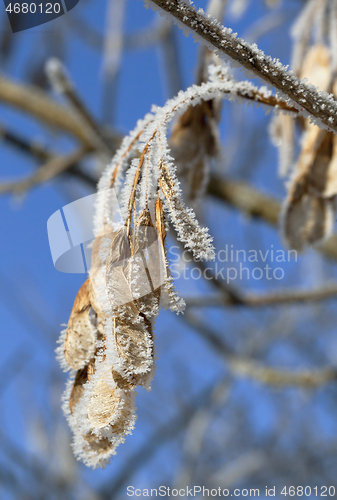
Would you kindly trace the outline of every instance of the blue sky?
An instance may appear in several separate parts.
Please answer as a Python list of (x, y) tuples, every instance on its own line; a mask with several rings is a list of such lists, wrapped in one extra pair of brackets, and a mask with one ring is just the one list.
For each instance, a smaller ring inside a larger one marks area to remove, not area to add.
[[(59, 273), (54, 269), (49, 248), (46, 225), (51, 214), (66, 204), (90, 192), (69, 180), (57, 179), (20, 197), (4, 196), (0, 197), (0, 228), (2, 236), (0, 271), (0, 316), (2, 320), (0, 366), (7, 366), (18, 351), (25, 363), (17, 375), (4, 373), (5, 389), (1, 394), (3, 410), (0, 423), (19, 448), (28, 447), (29, 418), (44, 415), (44, 406), (58, 411), (58, 403), (65, 379), (55, 360), (54, 351), (61, 324), (66, 323), (76, 294), (86, 276)], [(181, 373), (184, 381), (180, 390), (189, 389), (191, 396), (224, 374), (223, 362), (206, 347), (204, 342), (171, 313), (165, 311), (159, 318), (156, 331), (159, 360), (152, 393), (148, 394), (141, 390), (138, 397), (139, 417), (134, 433), (118, 450), (118, 455), (106, 470), (93, 472), (80, 466), (80, 474), (94, 486), (116, 475), (131, 455), (159, 423), (158, 414), (163, 421), (171, 416), (177, 387), (177, 373)], [(169, 96), (164, 76), (162, 53), (158, 46), (126, 52), (123, 57), (118, 85), (118, 99), (114, 127), (122, 133), (128, 132), (151, 108), (152, 104), (163, 105)], [(268, 125), (270, 118), (262, 109), (225, 103), (220, 135), (227, 141), (241, 126), (240, 139), (244, 150), (246, 135), (252, 126), (261, 126), (259, 163), (251, 169), (241, 165), (245, 177), (256, 186), (280, 197), (284, 195), (284, 187), (277, 174), (277, 153), (268, 140)], [(65, 39), (64, 61), (81, 97), (100, 122), (102, 114), (102, 54), (86, 45), (67, 28)], [(274, 230), (255, 223), (248, 229), (245, 217), (221, 206), (218, 202), (207, 200), (201, 216), (214, 235), (217, 247), (234, 244), (236, 248), (249, 248), (257, 237), (264, 248), (282, 248), (280, 238)], [(65, 16), (45, 25), (14, 35), (15, 54), (4, 68), (6, 74), (19, 81), (24, 80), (27, 68), (42, 58), (47, 45), (51, 46), (51, 55), (58, 55), (60, 49), (58, 33), (68, 27)], [(72, 150), (73, 143), (29, 118), (1, 104), (1, 124), (61, 152)], [(152, 481), (164, 481), (178, 465), (176, 459), (180, 446), (173, 440), (159, 452), (157, 463), (140, 470), (135, 479), (140, 488)], [(307, 263), (313, 259), (313, 251), (296, 263), (290, 262), (285, 267), (287, 285), (315, 283), (331, 272), (318, 256), (315, 269), (308, 270)], [(0, 147), (0, 178), (4, 180), (26, 175), (35, 169), (34, 163), (2, 143)], [(198, 47), (191, 38), (186, 38), (176, 29), (184, 89), (194, 81)], [(273, 426), (273, 408), (263, 388), (257, 388), (254, 394), (250, 418), (259, 433)], [(156, 16), (152, 10), (145, 10), (142, 0), (128, 0), (125, 27), (126, 34), (142, 30), (153, 23)], [(99, 32), (104, 33), (106, 0), (87, 1), (82, 0), (70, 15), (82, 17)], [(229, 333), (234, 324), (255, 328), (266, 313), (257, 316), (246, 311), (239, 319), (230, 312), (212, 311), (210, 324), (216, 329), (224, 325)], [(283, 29), (262, 37), (258, 46), (289, 64), (290, 38)], [(228, 24), (242, 36), (250, 26), (266, 12), (261, 2), (254, 0), (241, 20), (228, 16)], [(297, 355), (276, 345), (269, 358), (290, 365), (297, 363)], [(199, 294), (206, 289), (194, 283), (181, 282), (176, 285), (185, 294)], [(234, 398), (248, 397), (253, 388), (250, 382), (242, 381), (237, 384)], [(240, 166), (240, 158), (236, 157), (226, 171), (237, 177), (236, 165)], [(290, 3), (288, 27), (296, 14), (296, 2)], [(253, 282), (254, 288), (274, 287), (275, 283)], [(8, 22), (1, 8), (2, 28)], [(196, 5), (204, 7), (207, 2), (200, 0)]]

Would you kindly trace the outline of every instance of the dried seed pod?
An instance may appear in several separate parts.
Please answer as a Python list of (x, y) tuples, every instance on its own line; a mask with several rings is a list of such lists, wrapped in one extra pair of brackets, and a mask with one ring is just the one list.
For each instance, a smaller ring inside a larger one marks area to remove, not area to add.
[(289, 115), (281, 114), (274, 117), (271, 123), (269, 130), (273, 144), (278, 148), (279, 156), (279, 175), (282, 177), (286, 177), (292, 170), (294, 158), (294, 141), (295, 135), (294, 118)]
[[(162, 266), (160, 248), (155, 229), (148, 209), (144, 209), (136, 221), (133, 234), (128, 235), (128, 230), (120, 230), (119, 235), (112, 241), (107, 260), (106, 273), (106, 289), (108, 298), (114, 313), (113, 326), (114, 350), (118, 359), (118, 363), (113, 363), (114, 369), (120, 376), (119, 382), (121, 387), (126, 383), (133, 386), (146, 384), (153, 365), (153, 334), (152, 319), (156, 317), (159, 311), (160, 289), (163, 282), (160, 271)], [(125, 302), (120, 304), (122, 296)]]
[[(114, 337), (117, 355), (121, 361), (122, 370), (118, 370), (122, 377), (128, 381), (132, 381), (135, 376), (139, 385), (143, 382), (141, 376), (149, 374), (153, 364), (153, 334), (151, 321), (132, 304), (124, 307), (119, 313), (121, 315), (114, 318)], [(142, 298), (140, 301), (140, 307), (146, 304), (146, 299)]]
[[(282, 217), (284, 235), (289, 246), (299, 251), (303, 251), (306, 246), (320, 242), (331, 233), (333, 225), (333, 198), (337, 193), (337, 144), (335, 136), (331, 133), (321, 129), (305, 120), (304, 125), (306, 130), (301, 152), (296, 165), (293, 177), (291, 181)], [(321, 45), (316, 45), (308, 53), (304, 61), (302, 71), (302, 77), (308, 77), (311, 83), (318, 85), (321, 90), (328, 90), (331, 81), (330, 58), (328, 49)]]
[[(71, 412), (68, 416), (68, 420), (74, 435), (73, 447), (74, 453), (88, 465), (93, 467), (104, 466), (112, 455), (116, 453), (117, 446), (125, 441), (125, 437), (133, 429), (136, 416), (135, 396), (133, 391), (134, 387), (128, 386), (125, 390), (120, 388), (115, 381), (115, 372), (104, 357), (103, 353), (104, 349), (96, 353), (95, 359), (88, 367), (87, 371), (78, 372), (75, 378), (70, 398), (74, 396), (71, 406)], [(68, 385), (68, 395), (70, 389)]]
[(284, 219), (284, 233), (290, 247), (302, 252), (307, 244), (312, 245), (322, 240), (331, 232), (333, 224), (333, 211), (332, 202), (328, 200), (305, 194), (301, 198), (297, 203), (294, 202), (287, 207), (286, 215)]
[(111, 451), (114, 447), (114, 445), (109, 439), (105, 437), (106, 438), (99, 437), (91, 432), (90, 432), (83, 436), (83, 438), (86, 442), (89, 449), (93, 452), (99, 456), (101, 454), (106, 454), (107, 452), (111, 452)]
[(129, 273), (129, 263), (131, 256), (131, 252), (130, 241), (128, 235), (127, 227), (122, 227), (112, 238), (106, 263), (105, 280), (106, 293), (112, 308), (116, 308), (133, 300)]
[(329, 162), (329, 166), (326, 175), (326, 181), (323, 193), (324, 197), (328, 198), (337, 195), (337, 136), (334, 134), (332, 134), (332, 144), (331, 161)]
[(108, 224), (105, 224), (94, 241), (92, 251), (89, 292), (92, 306), (98, 318), (98, 323), (101, 323), (109, 312), (109, 306), (105, 291), (105, 272), (106, 262), (112, 240), (115, 238), (116, 234)]
[(116, 421), (120, 418), (121, 410), (123, 403), (120, 392), (121, 392), (114, 383), (111, 372), (108, 373), (101, 376), (94, 389), (88, 406), (88, 420), (93, 428), (101, 428)]
[(95, 358), (92, 358), (86, 366), (77, 372), (74, 381), (69, 400), (69, 408), (71, 413), (73, 413), (75, 407), (78, 403), (83, 395), (84, 389), (84, 385), (90, 378), (94, 372), (94, 366)]
[(307, 133), (301, 154), (298, 160), (294, 177), (291, 184), (285, 206), (283, 217), (283, 229), (286, 240), (291, 247), (299, 251), (303, 251), (306, 245), (317, 243), (326, 237), (332, 231), (333, 215), (332, 210), (333, 206), (331, 197), (336, 194), (330, 181), (335, 177), (330, 170), (330, 166), (334, 167), (334, 162), (332, 154), (333, 139), (332, 134), (312, 126)]
[(314, 44), (308, 51), (303, 61), (301, 72), (301, 78), (309, 80), (310, 84), (314, 85), (319, 88), (320, 91), (328, 91), (331, 81), (330, 52), (328, 47), (322, 44)]
[(96, 330), (93, 325), (90, 318), (90, 313), (91, 305), (89, 295), (89, 279), (82, 286), (77, 294), (69, 320), (64, 339), (64, 357), (68, 365), (72, 368), (76, 370), (83, 368), (93, 355), (95, 350), (96, 334)]
[(210, 158), (214, 157), (218, 153), (219, 147), (218, 130), (217, 132), (218, 108), (217, 104), (215, 100), (203, 102), (196, 106), (190, 106), (182, 116), (178, 118), (172, 129), (170, 140), (170, 144), (173, 156), (177, 167), (178, 175), (182, 182), (184, 196), (187, 201), (193, 202), (205, 193), (209, 177), (209, 164)]
[(115, 380), (115, 372), (105, 359), (104, 361), (103, 348), (97, 350), (95, 357), (83, 370), (78, 371), (72, 384), (68, 384), (64, 397), (64, 410), (73, 433), (73, 441), (72, 445), (75, 455), (87, 465), (93, 467), (104, 467), (112, 455), (116, 453), (117, 446), (125, 441), (125, 436), (131, 433), (136, 419), (136, 412), (134, 386), (127, 386), (123, 389), (119, 388)]
[[(74, 379), (70, 379), (65, 392), (63, 408), (74, 435), (73, 447), (75, 453), (85, 464), (95, 467), (104, 465), (133, 427), (136, 418), (134, 400), (135, 390), (138, 385), (148, 386), (149, 380), (154, 372), (154, 352), (153, 333), (154, 321), (159, 311), (160, 302), (167, 289), (172, 308), (179, 312), (181, 308), (173, 290), (165, 250), (165, 232), (163, 198), (167, 198), (164, 209), (176, 228), (180, 239), (200, 258), (213, 258), (214, 251), (207, 229), (201, 229), (191, 210), (185, 208), (180, 198), (179, 182), (175, 175), (175, 169), (171, 163), (166, 137), (167, 124), (175, 114), (186, 111), (191, 103), (199, 104), (204, 100), (214, 100), (217, 87), (219, 97), (230, 90), (226, 84), (215, 78), (209, 85), (194, 88), (170, 101), (163, 114), (148, 115), (126, 139), (100, 181), (94, 230), (97, 236), (93, 246), (92, 261), (89, 279), (80, 291), (68, 326), (66, 342), (69, 361), (77, 372)], [(117, 202), (109, 203), (105, 192), (114, 186), (120, 194), (121, 207), (116, 207)], [(131, 161), (122, 190), (120, 190), (121, 181), (132, 155), (142, 144), (143, 148), (139, 161)], [(214, 137), (204, 129), (207, 155), (214, 154)], [(196, 168), (197, 176), (191, 184), (196, 192), (200, 189), (203, 175)], [(90, 335), (93, 331), (85, 332), (82, 324), (88, 317), (95, 335), (93, 339)], [(74, 334), (76, 322), (80, 325), (84, 335), (80, 343)], [(91, 343), (91, 347), (82, 359), (76, 351), (78, 344), (82, 349)], [(214, 103), (205, 105), (199, 120), (204, 119)], [(156, 197), (155, 224), (151, 223), (152, 203)], [(123, 219), (124, 227), (118, 227), (115, 218), (116, 210)]]

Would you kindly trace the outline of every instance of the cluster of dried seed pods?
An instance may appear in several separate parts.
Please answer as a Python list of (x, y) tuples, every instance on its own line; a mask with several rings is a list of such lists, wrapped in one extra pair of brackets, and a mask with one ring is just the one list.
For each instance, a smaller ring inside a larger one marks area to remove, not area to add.
[(154, 320), (159, 311), (163, 285), (166, 279), (165, 232), (163, 221), (162, 201), (158, 198), (153, 213), (147, 207), (139, 214), (132, 227), (123, 226), (117, 230), (106, 224), (94, 240), (90, 275), (77, 294), (67, 327), (62, 336), (58, 353), (64, 367), (72, 370), (64, 398), (64, 409), (74, 436), (73, 446), (76, 456), (92, 467), (104, 466), (118, 446), (133, 429), (136, 417), (135, 391), (138, 386), (148, 388), (154, 371)]
[[(214, 259), (214, 248), (207, 228), (201, 228), (192, 209), (186, 208), (181, 198), (181, 189), (166, 138), (168, 124), (176, 115), (185, 112), (191, 105), (197, 106), (228, 93), (230, 84), (226, 78), (214, 79), (206, 84), (195, 86), (171, 100), (162, 108), (155, 108), (155, 113), (146, 116), (123, 142), (112, 161), (103, 174), (98, 189), (94, 232), (96, 236), (93, 246), (89, 277), (78, 292), (66, 330), (62, 333), (58, 353), (62, 367), (72, 372), (64, 395), (64, 410), (73, 433), (73, 447), (75, 455), (89, 466), (100, 467), (105, 465), (118, 446), (133, 429), (136, 417), (135, 397), (138, 386), (149, 388), (155, 369), (154, 336), (154, 322), (161, 306), (166, 306), (177, 313), (183, 311), (184, 303), (177, 295), (174, 289), (165, 248), (166, 231), (170, 221), (179, 239), (199, 259)], [(215, 75), (221, 75), (220, 69)]]

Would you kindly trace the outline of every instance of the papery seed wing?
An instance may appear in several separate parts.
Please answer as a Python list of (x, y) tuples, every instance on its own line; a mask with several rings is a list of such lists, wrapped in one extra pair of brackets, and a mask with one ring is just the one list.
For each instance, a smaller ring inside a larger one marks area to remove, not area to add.
[(104, 427), (113, 421), (118, 419), (120, 415), (122, 401), (121, 403), (120, 391), (116, 387), (111, 387), (108, 380), (106, 380), (107, 376), (101, 378), (97, 383), (88, 406), (88, 419), (91, 425), (95, 428), (99, 428)]
[(79, 402), (83, 395), (85, 382), (86, 383), (94, 373), (94, 364), (95, 360), (93, 357), (86, 366), (77, 372), (74, 381), (73, 385), (69, 399), (69, 409), (72, 414), (75, 408), (75, 407)]
[(283, 228), (285, 237), (290, 247), (302, 252), (306, 245), (318, 242), (327, 236), (331, 230), (331, 202), (324, 198), (328, 186), (329, 172), (333, 172), (331, 163), (333, 143), (333, 135), (313, 125), (309, 125), (305, 137), (294, 175), (290, 185), (283, 218)]
[[(116, 317), (114, 321), (114, 334), (117, 354), (124, 363), (123, 363), (126, 380), (132, 381), (134, 376), (146, 374), (150, 372), (153, 362), (153, 342), (152, 325), (150, 320), (146, 318), (144, 314), (140, 316), (137, 310), (137, 317), (130, 314), (129, 318), (124, 319), (120, 317)], [(143, 304), (145, 299), (141, 298)]]
[(88, 420), (93, 428), (98, 429), (108, 426), (112, 427), (115, 426), (115, 429), (110, 429), (117, 434), (124, 433), (124, 425), (127, 425), (133, 412), (133, 408), (131, 402), (131, 394), (125, 393), (118, 388), (112, 376), (112, 369), (101, 376), (94, 389), (87, 409)]
[(286, 207), (284, 218), (284, 231), (285, 237), (290, 247), (302, 252), (308, 244), (313, 244), (318, 242), (325, 238), (332, 230), (333, 216), (331, 202), (323, 198), (316, 197), (305, 193), (300, 199)]
[(131, 257), (131, 250), (126, 228), (122, 227), (115, 235), (111, 242), (107, 259), (106, 266), (105, 282), (106, 284), (106, 293), (110, 303), (113, 308), (127, 303), (133, 301), (132, 293), (130, 287), (130, 280), (128, 274), (128, 263)]
[(170, 144), (177, 168), (179, 180), (180, 178), (183, 185), (184, 199), (193, 201), (203, 194), (207, 185), (209, 174), (209, 159), (217, 154), (219, 147), (218, 143), (217, 120), (216, 116), (218, 112), (214, 112), (215, 101), (208, 101), (189, 107), (183, 115), (178, 118), (172, 129), (172, 133), (170, 139)]
[(321, 44), (315, 44), (310, 49), (305, 56), (301, 70), (301, 79), (308, 79), (311, 84), (319, 88), (320, 91), (328, 91), (331, 81), (330, 52), (328, 46)]
[(66, 331), (64, 343), (64, 356), (67, 363), (73, 369), (78, 370), (84, 367), (85, 365), (93, 355), (95, 350), (96, 335), (96, 331), (92, 324), (90, 317), (90, 311), (91, 305), (89, 297), (89, 280), (87, 280), (80, 289), (76, 297)]
[(318, 144), (316, 142), (316, 153), (307, 175), (308, 190), (322, 197), (327, 190), (328, 186), (329, 173), (331, 166), (333, 143), (333, 134), (325, 131), (320, 131), (318, 137), (320, 140)]
[(105, 318), (109, 306), (105, 288), (105, 278), (106, 264), (112, 240), (114, 240), (116, 233), (108, 224), (105, 224), (95, 239), (92, 250), (92, 254), (90, 274), (90, 298), (92, 306), (99, 318)]
[(328, 198), (337, 195), (337, 137), (335, 134), (331, 134), (332, 136), (332, 156), (328, 167), (327, 176), (325, 188), (323, 195)]
[(131, 270), (132, 294), (134, 298), (140, 298), (153, 292), (161, 287), (165, 280), (165, 261), (162, 253), (160, 240), (158, 237), (157, 229), (153, 225), (149, 209), (144, 209), (136, 221), (134, 235), (134, 257), (131, 266)]

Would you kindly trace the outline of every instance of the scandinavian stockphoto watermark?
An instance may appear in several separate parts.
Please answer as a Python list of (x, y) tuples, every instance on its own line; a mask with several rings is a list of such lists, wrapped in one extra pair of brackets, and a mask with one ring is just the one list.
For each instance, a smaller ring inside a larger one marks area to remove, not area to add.
[(293, 261), (297, 262), (298, 256), (296, 250), (291, 250), (275, 249), (273, 245), (266, 249), (236, 249), (233, 244), (227, 245), (216, 252), (215, 261), (211, 266), (202, 266), (198, 265), (198, 261), (192, 258), (190, 252), (186, 251), (181, 252), (180, 247), (176, 246), (170, 247), (169, 252), (170, 268), (173, 279), (196, 280), (203, 278), (207, 280), (216, 279), (226, 281), (228, 285), (231, 281), (242, 280), (282, 280), (285, 276), (284, 264)]
[[(93, 266), (92, 251), (93, 244), (99, 232), (101, 244), (97, 254), (103, 258), (95, 259), (95, 266), (100, 266), (102, 259), (107, 257), (110, 245), (118, 231), (120, 255), (114, 257), (113, 266), (116, 272), (125, 273), (133, 269), (138, 275), (137, 283), (142, 282), (141, 288), (130, 292), (133, 299), (146, 295), (163, 284), (167, 278), (165, 260), (155, 226), (139, 226), (134, 234), (131, 228), (125, 229), (118, 200), (114, 188), (78, 199), (63, 207), (50, 216), (47, 223), (49, 243), (54, 266), (58, 271), (66, 273), (88, 273)], [(282, 280), (286, 274), (282, 265), (293, 260), (297, 261), (297, 251), (274, 249), (273, 244), (267, 250), (237, 249), (232, 245), (228, 245), (216, 252), (215, 262), (205, 264), (201, 267), (188, 251), (181, 251), (179, 246), (174, 245), (168, 248), (171, 275), (173, 279), (198, 280), (203, 278), (207, 280), (214, 279), (223, 280), (228, 283), (237, 280)], [(112, 217), (109, 223), (100, 223), (94, 231), (94, 222), (98, 197), (103, 197)], [(136, 246), (134, 241), (135, 237), (137, 241)], [(126, 296), (130, 298), (129, 292)]]

